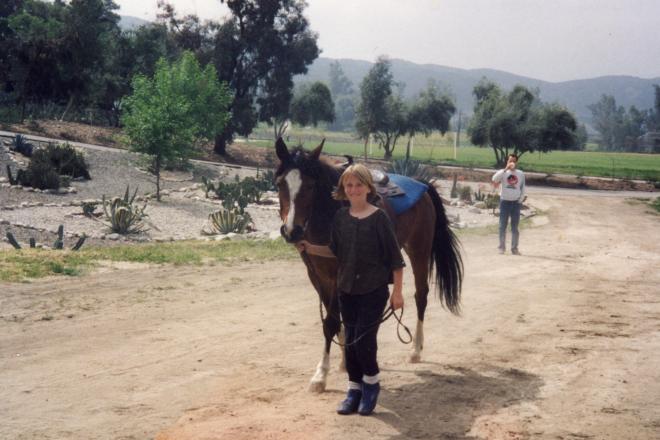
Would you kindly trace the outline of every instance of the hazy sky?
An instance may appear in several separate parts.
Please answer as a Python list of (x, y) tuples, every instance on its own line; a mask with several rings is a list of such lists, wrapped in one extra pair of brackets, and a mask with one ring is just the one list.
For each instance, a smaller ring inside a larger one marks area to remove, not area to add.
[[(381, 54), (414, 62), (464, 68), (492, 68), (549, 81), (558, 81), (616, 74), (639, 76), (645, 78), (660, 77), (660, 0), (309, 0), (306, 12), (313, 30), (319, 34), (319, 45), (324, 57), (361, 59), (371, 61)], [(227, 13), (220, 0), (170, 0), (180, 12), (195, 13), (201, 17), (217, 19)], [(147, 19), (155, 18), (157, 0), (114, 0), (121, 8), (119, 13)]]

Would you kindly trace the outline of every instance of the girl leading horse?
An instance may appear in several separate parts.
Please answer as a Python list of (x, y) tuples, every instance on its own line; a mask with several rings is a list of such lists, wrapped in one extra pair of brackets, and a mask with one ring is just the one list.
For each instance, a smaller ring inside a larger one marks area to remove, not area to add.
[[(415, 281), (415, 300), (417, 311), (417, 323), (413, 340), (413, 351), (410, 358), (411, 362), (420, 362), (423, 345), (423, 325), (429, 289), (429, 281), (434, 274), (441, 301), (450, 312), (458, 314), (460, 310), (460, 295), (463, 272), (463, 267), (457, 240), (449, 226), (441, 199), (433, 187), (428, 185), (427, 190), (413, 206), (397, 216), (385, 200), (381, 199), (375, 202), (388, 213), (394, 226), (398, 241), (409, 258)], [(276, 175), (280, 204), (280, 214), (283, 224), (281, 228), (282, 235), (290, 244), (304, 239), (310, 243), (326, 245), (330, 242), (332, 219), (342, 205), (331, 196), (343, 169), (320, 158), (323, 142), (313, 151), (308, 152), (299, 147), (290, 152), (281, 138), (276, 141), (276, 152), (280, 162)], [(323, 355), (310, 384), (310, 390), (319, 392), (324, 390), (329, 366), (330, 345), (334, 336), (340, 333), (339, 307), (336, 289), (337, 267), (336, 259), (303, 254), (309, 277), (327, 312), (323, 324), (325, 343)]]

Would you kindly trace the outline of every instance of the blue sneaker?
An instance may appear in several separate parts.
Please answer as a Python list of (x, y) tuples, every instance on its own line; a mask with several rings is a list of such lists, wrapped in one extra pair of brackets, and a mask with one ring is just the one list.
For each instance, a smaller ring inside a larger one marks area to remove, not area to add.
[(360, 404), (362, 395), (362, 391), (357, 389), (349, 389), (346, 398), (342, 401), (337, 409), (337, 413), (341, 415), (347, 415), (352, 414), (358, 411), (358, 407)]
[(363, 383), (362, 397), (358, 409), (358, 414), (365, 416), (370, 415), (374, 410), (376, 406), (378, 397), (380, 390), (380, 383), (372, 384)]

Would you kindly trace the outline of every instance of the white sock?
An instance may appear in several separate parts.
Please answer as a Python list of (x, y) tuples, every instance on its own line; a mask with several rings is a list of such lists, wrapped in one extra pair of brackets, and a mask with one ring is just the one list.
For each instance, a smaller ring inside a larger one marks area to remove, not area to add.
[(363, 376), (363, 382), (367, 384), (373, 385), (377, 383), (379, 383), (379, 374), (377, 374), (372, 376), (364, 375)]
[(358, 390), (362, 390), (362, 387), (360, 383), (349, 381), (348, 384), (348, 390), (353, 390), (351, 389)]

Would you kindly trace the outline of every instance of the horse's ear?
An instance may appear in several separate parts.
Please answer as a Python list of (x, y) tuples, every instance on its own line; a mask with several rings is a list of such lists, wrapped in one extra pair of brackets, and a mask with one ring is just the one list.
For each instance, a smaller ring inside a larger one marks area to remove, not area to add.
[(287, 147), (282, 138), (283, 137), (278, 137), (278, 138), (275, 145), (276, 149), (276, 154), (282, 163), (286, 161), (290, 158), (290, 154)]
[(324, 137), (321, 142), (318, 147), (317, 147), (311, 152), (311, 156), (313, 159), (317, 159), (319, 158), (324, 145), (325, 139)]

